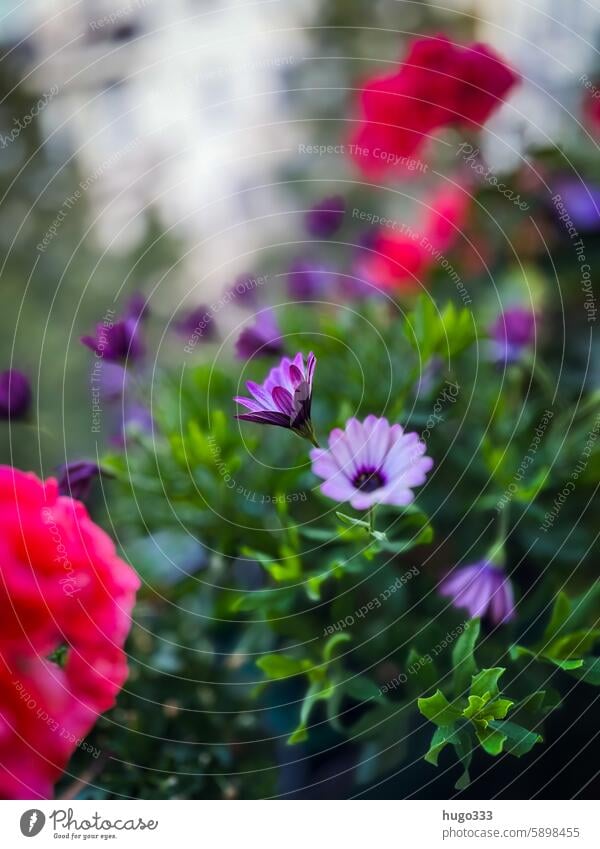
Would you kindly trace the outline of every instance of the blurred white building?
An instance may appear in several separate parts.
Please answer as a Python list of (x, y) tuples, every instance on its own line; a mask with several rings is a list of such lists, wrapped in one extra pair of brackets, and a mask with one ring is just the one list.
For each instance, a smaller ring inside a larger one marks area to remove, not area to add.
[[(200, 0), (83, 0), (79, 3), (59, 0), (50, 5), (44, 0), (27, 0), (25, 14), (21, 8), (19, 28), (26, 36), (34, 57), (31, 81), (39, 91), (58, 85), (60, 93), (42, 114), (46, 133), (65, 150), (73, 150), (95, 215), (94, 236), (111, 249), (131, 247), (145, 234), (151, 209), (158, 216), (161, 226), (182, 238), (191, 251), (185, 262), (194, 267), (197, 248), (205, 268), (217, 268), (224, 258), (239, 257), (239, 269), (246, 266), (255, 245), (251, 230), (243, 225), (245, 219), (274, 212), (277, 189), (249, 191), (252, 187), (273, 182), (278, 166), (295, 142), (293, 126), (286, 122), (285, 74), (304, 58), (305, 40), (301, 22), (294, 17), (293, 8), (277, 0)], [(271, 228), (282, 228), (283, 222), (271, 217)], [(269, 224), (261, 223), (263, 235)]]

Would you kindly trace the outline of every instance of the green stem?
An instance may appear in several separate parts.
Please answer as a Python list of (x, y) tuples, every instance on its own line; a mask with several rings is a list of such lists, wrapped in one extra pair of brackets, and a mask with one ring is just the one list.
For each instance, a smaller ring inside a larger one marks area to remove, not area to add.
[(498, 523), (498, 531), (496, 539), (490, 550), (488, 557), (491, 562), (498, 566), (504, 566), (505, 560), (505, 545), (509, 530), (509, 506), (507, 505), (500, 513)]
[(375, 529), (375, 507), (373, 507), (368, 510), (367, 515), (367, 519), (369, 526), (369, 532), (372, 533)]

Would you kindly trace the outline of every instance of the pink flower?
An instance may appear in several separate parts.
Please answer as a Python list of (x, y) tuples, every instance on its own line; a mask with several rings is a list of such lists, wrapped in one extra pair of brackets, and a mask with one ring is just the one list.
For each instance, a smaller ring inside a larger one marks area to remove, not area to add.
[[(6, 466), (0, 467), (0, 606), (3, 612), (0, 628), (0, 798), (49, 798), (79, 740), (88, 734), (100, 714), (112, 707), (127, 677), (127, 662), (123, 646), (131, 625), (131, 613), (140, 581), (132, 569), (117, 556), (111, 539), (91, 521), (83, 504), (59, 494), (56, 480), (41, 481), (34, 475)], [(50, 658), (59, 649), (65, 660), (60, 665)]]
[(465, 225), (470, 205), (469, 193), (458, 186), (450, 185), (441, 189), (426, 202), (427, 210), (414, 229), (406, 227), (401, 232), (389, 227), (377, 232), (370, 246), (370, 250), (364, 252), (358, 268), (358, 274), (365, 278), (375, 286), (384, 290), (417, 291), (433, 266), (443, 258), (442, 254), (453, 246)]
[(377, 504), (409, 505), (414, 499), (413, 487), (423, 484), (429, 471), (433, 465), (433, 460), (423, 455), (427, 448), (416, 433), (406, 433), (399, 424), (390, 425), (387, 419), (369, 415), (362, 423), (354, 418), (349, 419), (344, 430), (334, 429), (329, 436), (329, 449), (314, 448), (310, 454), (313, 472), (325, 481), (321, 486), (321, 492), (328, 497), (340, 502), (349, 502), (356, 510), (367, 510)]
[(376, 176), (404, 164), (407, 157), (415, 155), (432, 133), (445, 126), (481, 127), (503, 100), (519, 78), (487, 45), (475, 43), (463, 47), (441, 35), (418, 39), (412, 42), (406, 59), (394, 73), (373, 78), (366, 83), (362, 91), (360, 102), (363, 122), (353, 141), (352, 153), (359, 168), (366, 174)]

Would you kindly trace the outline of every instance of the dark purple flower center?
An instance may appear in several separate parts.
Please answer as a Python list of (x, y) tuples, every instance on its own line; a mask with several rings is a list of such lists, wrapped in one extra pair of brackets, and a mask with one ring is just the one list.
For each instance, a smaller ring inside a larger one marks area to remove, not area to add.
[(361, 469), (355, 476), (352, 482), (355, 488), (368, 493), (373, 492), (383, 486), (385, 481), (379, 470), (375, 469)]

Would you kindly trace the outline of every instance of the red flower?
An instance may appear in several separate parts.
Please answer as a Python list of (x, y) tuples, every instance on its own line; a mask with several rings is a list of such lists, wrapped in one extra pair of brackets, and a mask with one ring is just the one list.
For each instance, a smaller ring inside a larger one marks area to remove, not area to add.
[(351, 153), (363, 172), (374, 175), (404, 164), (406, 159), (414, 155), (432, 133), (445, 126), (467, 126), (480, 127), (500, 104), (519, 77), (486, 45), (476, 43), (466, 46), (457, 45), (444, 36), (421, 38), (413, 42), (405, 61), (394, 74), (377, 77), (367, 82), (362, 91), (360, 98), (363, 121), (350, 146)]
[(600, 97), (598, 97), (598, 86), (594, 84), (592, 91), (586, 94), (583, 103), (583, 116), (591, 132), (596, 136), (600, 133)]
[(422, 222), (414, 230), (408, 226), (396, 231), (390, 227), (383, 229), (376, 234), (371, 245), (371, 250), (365, 253), (359, 265), (358, 273), (378, 288), (408, 291), (418, 290), (424, 276), (434, 264), (444, 259), (443, 253), (452, 247), (465, 224), (470, 202), (469, 194), (463, 189), (451, 185), (441, 189), (430, 200)]
[[(58, 494), (57, 482), (52, 479), (42, 483), (35, 475), (0, 465), (0, 606), (3, 612), (0, 622), (0, 798), (50, 798), (53, 788), (79, 741), (89, 733), (99, 715), (111, 707), (127, 676), (127, 664), (123, 646), (131, 625), (131, 614), (139, 581), (133, 570), (117, 556), (111, 539), (91, 521), (83, 504)], [(49, 659), (58, 651), (62, 660)]]

